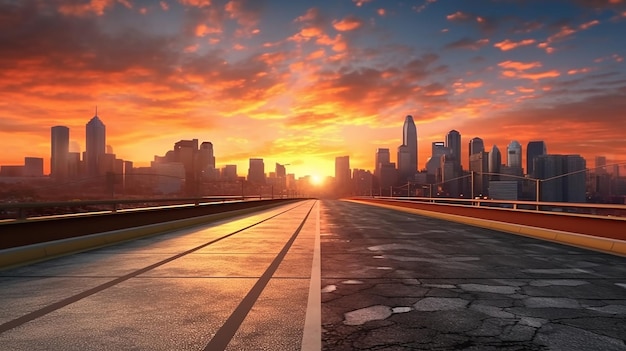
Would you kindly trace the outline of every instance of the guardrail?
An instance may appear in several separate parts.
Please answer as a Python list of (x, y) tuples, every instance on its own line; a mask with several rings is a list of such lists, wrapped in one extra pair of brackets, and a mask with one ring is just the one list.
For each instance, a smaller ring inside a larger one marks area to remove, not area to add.
[[(493, 206), (503, 201), (497, 200), (482, 200), (471, 205), (471, 200), (463, 204), (455, 203), (448, 203), (448, 200), (460, 201), (456, 199), (437, 199), (424, 198), (430, 201), (409, 200), (405, 198), (383, 198), (361, 197), (347, 200), (396, 209), (426, 216), (504, 232), (533, 237), (610, 253), (626, 256), (626, 217), (607, 215), (587, 214), (559, 211), (529, 210), (509, 207)], [(594, 204), (576, 204), (566, 203), (571, 208), (588, 208)], [(623, 210), (626, 206), (620, 205), (604, 205), (603, 208)], [(548, 206), (563, 206), (563, 203), (540, 203), (539, 207)]]
[(8, 221), (34, 219), (37, 218), (49, 218), (57, 216), (76, 216), (87, 215), (97, 213), (103, 213), (134, 210), (139, 209), (147, 209), (168, 206), (197, 206), (210, 203), (259, 200), (267, 199), (259, 196), (205, 196), (203, 197), (169, 198), (141, 199), (118, 199), (96, 200), (61, 201), (53, 202), (8, 203), (0, 203), (0, 221), (4, 222)]
[(193, 203), (189, 204), (140, 208), (129, 211), (114, 211), (91, 212), (78, 215), (58, 215), (0, 222), (0, 250), (8, 248), (22, 246), (107, 232), (146, 227), (160, 229), (164, 224), (171, 223), (176, 227), (180, 227), (179, 222), (198, 222), (206, 221), (206, 216), (217, 215), (223, 215), (243, 210), (254, 210), (262, 207), (289, 203), (301, 199), (274, 199), (260, 200), (256, 197), (255, 201), (241, 201), (207, 202), (196, 205)]
[(372, 197), (357, 197), (363, 199), (397, 200), (423, 203), (446, 204), (465, 206), (505, 208), (516, 210), (522, 210), (546, 212), (558, 212), (587, 215), (605, 216), (626, 217), (626, 205), (620, 204), (571, 203), (567, 202), (547, 202), (525, 201), (500, 200), (479, 198), (471, 199), (456, 198), (434, 197), (383, 197), (376, 196)]

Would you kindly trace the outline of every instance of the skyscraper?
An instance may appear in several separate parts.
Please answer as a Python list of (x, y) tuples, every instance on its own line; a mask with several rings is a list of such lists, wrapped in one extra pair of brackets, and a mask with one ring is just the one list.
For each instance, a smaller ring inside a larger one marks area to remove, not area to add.
[(446, 135), (445, 146), (450, 149), (450, 158), (458, 163), (460, 170), (461, 160), (461, 134), (455, 130), (450, 130)]
[(376, 177), (380, 177), (380, 172), (381, 166), (388, 165), (390, 162), (390, 152), (388, 148), (378, 148), (376, 152), (375, 159), (375, 175)]
[(408, 179), (412, 179), (414, 175), (415, 171), (411, 169), (411, 157), (408, 146), (404, 145), (399, 145), (397, 152), (398, 176), (400, 181), (404, 182)]
[(410, 156), (408, 169), (414, 173), (419, 169), (417, 168), (418, 162), (418, 155), (417, 132), (415, 124), (411, 115), (407, 115), (403, 127), (403, 145), (407, 145), (409, 156)]
[(526, 165), (527, 163), (526, 173), (532, 177), (534, 177), (534, 161), (536, 157), (547, 154), (547, 150), (546, 145), (544, 141), (530, 141), (527, 145), (527, 150)]
[[(494, 145), (489, 153), (488, 165), (489, 167), (488, 173), (500, 173), (501, 161), (501, 155), (500, 151), (497, 146), (498, 145)], [(496, 175), (492, 175), (489, 177), (493, 180), (497, 180), (500, 177)]]
[(88, 175), (93, 176), (99, 175), (99, 164), (106, 153), (106, 127), (97, 115), (97, 107), (96, 109), (96, 114), (86, 125), (86, 150), (85, 155), (86, 171)]
[(476, 137), (472, 139), (471, 139), (469, 143), (469, 156), (474, 155), (472, 154), (480, 153), (485, 151), (483, 139)]
[(351, 190), (351, 173), (349, 160), (349, 156), (341, 156), (335, 158), (335, 182), (337, 191), (337, 195), (341, 196), (350, 194)]
[(250, 158), (249, 160), (248, 181), (254, 183), (261, 184), (265, 183), (264, 160), (260, 158)]
[(513, 139), (507, 148), (507, 166), (511, 168), (520, 169), (521, 171), (522, 159), (522, 148), (520, 143)]
[(540, 184), (540, 201), (571, 202), (585, 202), (586, 180), (586, 176), (585, 172), (586, 166), (586, 161), (580, 155), (553, 155), (548, 154), (541, 155), (536, 158), (534, 170), (537, 179), (544, 179)]
[(51, 128), (51, 161), (50, 174), (52, 178), (59, 180), (63, 180), (68, 177), (69, 167), (69, 128), (65, 126), (55, 126)]

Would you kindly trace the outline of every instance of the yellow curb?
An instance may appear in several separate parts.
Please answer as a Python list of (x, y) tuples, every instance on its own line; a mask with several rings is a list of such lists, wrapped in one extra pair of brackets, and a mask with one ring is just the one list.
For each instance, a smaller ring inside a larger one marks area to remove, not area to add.
[(546, 240), (568, 245), (602, 252), (612, 254), (626, 256), (626, 241), (567, 232), (503, 222), (456, 215), (439, 213), (434, 211), (412, 209), (404, 207), (366, 201), (352, 200), (344, 200), (347, 201), (370, 205), (402, 211), (469, 225), (479, 227)]
[(13, 248), (0, 250), (0, 269), (4, 269), (46, 260), (60, 256), (93, 249), (146, 236), (155, 235), (174, 230), (181, 229), (217, 221), (223, 219), (230, 218), (275, 207), (287, 203), (278, 203), (260, 206), (191, 218), (113, 231), (82, 236)]

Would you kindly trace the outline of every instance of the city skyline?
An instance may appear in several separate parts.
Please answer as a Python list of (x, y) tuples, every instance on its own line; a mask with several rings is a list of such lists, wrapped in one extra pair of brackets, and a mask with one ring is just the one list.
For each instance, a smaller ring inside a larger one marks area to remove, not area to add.
[(31, 1), (0, 3), (0, 13), (11, 15), (1, 25), (3, 32), (0, 84), (5, 103), (1, 105), (0, 141), (2, 165), (22, 163), (25, 156), (43, 157), (46, 173), (50, 172), (50, 126), (67, 126), (70, 131), (70, 149), (86, 151), (84, 128), (96, 104), (107, 129), (107, 144), (112, 145), (117, 157), (145, 166), (174, 141), (196, 138), (213, 142), (218, 165), (236, 164), (241, 171), (247, 168), (249, 158), (262, 157), (267, 164), (289, 164), (289, 174), (333, 176), (335, 157), (350, 155), (350, 167), (373, 170), (376, 148), (389, 148), (394, 163), (404, 116), (413, 115), (418, 135), (418, 169), (424, 168), (433, 141), (445, 141), (447, 131), (454, 129), (461, 133), (461, 164), (468, 169), (468, 141), (476, 136), (484, 140), (485, 151), (497, 145), (504, 155), (510, 142), (515, 139), (523, 146), (521, 164), (526, 169), (526, 145), (532, 140), (545, 140), (550, 154), (579, 154), (589, 161), (600, 155), (615, 162), (626, 162), (626, 72), (621, 34), (626, 30), (626, 5), (624, 1), (527, 2), (507, 1), (417, 1), (413, 3), (358, 0), (286, 3), (277, 1), (96, 1), (79, 3), (65, 0), (49, 4)]

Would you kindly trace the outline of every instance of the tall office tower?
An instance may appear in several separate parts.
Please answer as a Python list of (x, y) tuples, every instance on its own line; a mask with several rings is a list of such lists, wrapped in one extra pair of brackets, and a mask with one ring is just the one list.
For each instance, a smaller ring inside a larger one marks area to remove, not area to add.
[(403, 145), (407, 146), (410, 157), (409, 164), (409, 168), (411, 172), (415, 173), (419, 169), (417, 168), (418, 162), (418, 153), (417, 132), (415, 124), (411, 115), (407, 115), (404, 122), (403, 129)]
[(250, 158), (249, 161), (248, 177), (248, 181), (253, 183), (260, 184), (265, 184), (265, 177), (264, 164), (263, 159), (259, 158)]
[(565, 177), (566, 187), (566, 197), (565, 201), (569, 202), (584, 203), (586, 202), (586, 162), (584, 158), (579, 155), (566, 155), (566, 169), (569, 175)]
[(213, 145), (211, 142), (202, 142), (198, 151), (198, 171), (202, 176), (202, 178), (210, 180), (216, 180), (219, 176), (219, 170), (216, 170), (215, 165), (215, 158), (214, 154)]
[(355, 168), (352, 175), (353, 183), (354, 194), (358, 196), (364, 196), (372, 194), (373, 178), (373, 174), (369, 170), (357, 169)]
[(605, 156), (596, 156), (595, 159), (595, 173), (599, 174), (603, 174), (607, 172), (606, 166), (607, 162), (607, 161)]
[(336, 195), (342, 196), (345, 195), (350, 195), (352, 186), (351, 181), (351, 172), (349, 160), (349, 156), (335, 157), (335, 175)]
[(534, 167), (533, 163), (535, 158), (541, 155), (547, 154), (547, 150), (546, 145), (544, 141), (530, 141), (527, 145), (527, 150), (526, 165), (527, 163), (526, 173), (532, 177), (534, 177)]
[[(189, 194), (196, 194), (199, 186), (198, 181), (201, 169), (198, 166), (198, 139), (194, 139), (190, 140), (181, 140), (175, 143), (174, 146), (173, 155), (169, 153), (165, 155), (169, 162), (175, 162), (180, 163), (183, 165), (185, 172), (185, 191)], [(169, 159), (173, 158), (173, 160)]]
[(64, 180), (68, 177), (69, 171), (69, 128), (65, 126), (55, 126), (51, 128), (51, 159), (50, 176), (57, 180)]
[(540, 183), (540, 201), (567, 202), (585, 202), (586, 192), (586, 173), (585, 175), (586, 164), (585, 159), (578, 155), (541, 155), (536, 158), (534, 170), (537, 178), (545, 180)]
[(237, 166), (235, 165), (226, 165), (222, 168), (222, 172), (221, 176), (223, 180), (232, 181), (238, 180), (237, 179), (238, 175), (237, 174)]
[(445, 146), (450, 149), (450, 159), (458, 163), (460, 170), (461, 160), (461, 134), (455, 130), (450, 130), (446, 135)]
[(473, 197), (482, 196), (488, 196), (488, 182), (489, 178), (487, 174), (486, 174), (489, 168), (489, 153), (482, 151), (483, 152), (476, 153), (470, 156), (470, 171), (474, 173), (472, 177), (473, 183)]
[(24, 177), (43, 177), (43, 158), (31, 157), (25, 157), (24, 162)]
[(523, 175), (522, 162), (522, 148), (520, 143), (514, 140), (507, 146), (507, 167), (512, 171), (514, 175), (521, 176)]
[(390, 162), (390, 152), (388, 148), (378, 148), (376, 152), (375, 159), (375, 175), (376, 177), (380, 177), (380, 173), (381, 165), (388, 165)]
[(404, 182), (408, 180), (412, 180), (416, 171), (411, 169), (411, 157), (408, 146), (404, 145), (400, 145), (398, 148), (397, 153), (398, 173), (398, 177), (400, 182)]
[[(489, 173), (500, 173), (501, 167), (501, 155), (500, 151), (497, 146), (498, 145), (494, 145), (489, 153), (488, 167), (489, 165)], [(494, 180), (498, 180), (500, 176), (496, 175), (490, 175), (490, 179)]]
[(476, 137), (472, 139), (471, 139), (469, 143), (469, 155), (471, 158), (471, 155), (485, 151), (483, 139)]
[(442, 155), (450, 155), (450, 149), (446, 148), (444, 142), (433, 142), (431, 150), (431, 156), (426, 163), (427, 179), (429, 183), (441, 182), (441, 177)]
[(96, 114), (86, 125), (86, 149), (85, 153), (86, 173), (90, 176), (95, 176), (99, 175), (100, 163), (106, 153), (106, 127), (97, 115), (97, 107), (96, 109)]

